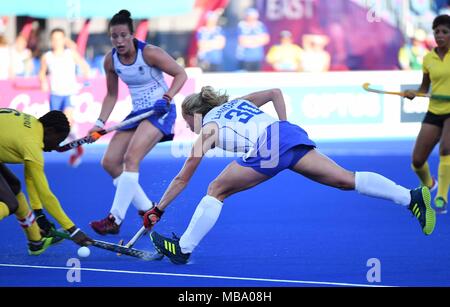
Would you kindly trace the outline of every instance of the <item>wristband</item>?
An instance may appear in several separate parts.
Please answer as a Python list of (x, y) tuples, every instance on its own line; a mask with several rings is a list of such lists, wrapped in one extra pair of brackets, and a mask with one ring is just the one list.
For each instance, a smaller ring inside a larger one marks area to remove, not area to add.
[(167, 94), (165, 94), (161, 97), (168, 102), (169, 104), (172, 99), (172, 97)]
[(95, 123), (95, 127), (96, 126), (100, 128), (104, 128), (105, 124), (105, 123), (102, 119), (98, 118)]
[(159, 215), (160, 218), (164, 212), (165, 211), (161, 211), (156, 205), (152, 210)]

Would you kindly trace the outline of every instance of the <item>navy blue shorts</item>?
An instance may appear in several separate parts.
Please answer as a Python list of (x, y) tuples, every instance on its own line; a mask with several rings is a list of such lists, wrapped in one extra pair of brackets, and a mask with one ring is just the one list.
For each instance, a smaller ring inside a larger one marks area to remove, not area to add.
[(71, 100), (71, 96), (63, 96), (55, 95), (51, 94), (49, 99), (50, 105), (50, 110), (54, 110), (63, 111), (67, 108), (70, 107), (72, 107)]
[(298, 161), (312, 149), (316, 147), (315, 143), (309, 139), (308, 135), (305, 130), (298, 126), (285, 121), (277, 122), (266, 128), (266, 133), (258, 142), (258, 149), (248, 157), (244, 156), (235, 161), (242, 166), (251, 168), (258, 172), (271, 177), (286, 169), (292, 169)]
[(450, 119), (450, 114), (446, 114), (438, 115), (428, 111), (425, 116), (422, 122), (443, 128), (445, 120), (446, 121), (449, 117)]
[[(171, 104), (169, 112), (163, 115), (156, 114), (152, 115), (147, 118), (152, 124), (162, 132), (164, 136), (162, 140), (163, 141), (169, 140), (173, 139), (174, 134), (173, 133), (173, 128), (175, 123), (176, 117), (176, 108), (175, 104)], [(124, 121), (131, 118), (146, 112), (152, 110), (152, 108), (149, 108), (141, 110), (135, 112), (131, 112), (124, 120)], [(136, 129), (139, 124), (139, 122), (134, 123), (118, 129), (120, 131), (126, 131)]]

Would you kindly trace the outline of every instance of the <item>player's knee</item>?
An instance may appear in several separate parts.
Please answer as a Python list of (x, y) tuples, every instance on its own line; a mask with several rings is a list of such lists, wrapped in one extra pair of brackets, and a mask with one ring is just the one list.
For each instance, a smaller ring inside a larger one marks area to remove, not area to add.
[(139, 169), (140, 160), (134, 155), (129, 153), (126, 153), (124, 157), (124, 161), (125, 169), (128, 170), (132, 170), (134, 171)]
[(9, 214), (11, 215), (15, 213), (18, 209), (19, 208), (19, 204), (16, 198), (15, 197), (11, 197), (11, 198), (5, 201), (4, 202), (8, 208), (9, 210)]
[(413, 157), (412, 162), (412, 166), (417, 169), (422, 168), (426, 161), (427, 160), (420, 157)]
[(106, 156), (104, 156), (101, 161), (101, 164), (104, 169), (109, 173), (113, 173), (118, 170), (120, 169), (119, 175), (122, 170), (122, 166), (123, 167), (121, 164), (117, 163), (117, 161)]
[(226, 192), (225, 185), (220, 182), (221, 181), (216, 179), (209, 184), (207, 194), (218, 199), (222, 201), (228, 196)]
[(15, 196), (21, 192), (21, 185), (20, 180), (19, 180), (16, 178), (8, 182), (9, 185)]
[(345, 176), (343, 176), (335, 181), (335, 187), (340, 189), (343, 190), (354, 190), (355, 188), (355, 178), (353, 173), (350, 174), (350, 173)]

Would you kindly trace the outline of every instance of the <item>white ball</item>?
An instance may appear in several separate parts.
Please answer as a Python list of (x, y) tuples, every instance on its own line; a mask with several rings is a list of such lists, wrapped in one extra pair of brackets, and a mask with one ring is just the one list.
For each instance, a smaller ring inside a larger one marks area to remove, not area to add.
[(90, 249), (88, 247), (84, 246), (78, 249), (78, 253), (77, 251), (79, 257), (88, 257), (90, 254)]

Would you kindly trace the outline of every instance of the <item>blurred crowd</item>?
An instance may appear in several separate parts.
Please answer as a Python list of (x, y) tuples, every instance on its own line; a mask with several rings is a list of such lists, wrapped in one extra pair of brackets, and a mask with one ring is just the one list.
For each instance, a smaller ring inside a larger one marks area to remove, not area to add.
[[(234, 71), (274, 71), (297, 72), (321, 72), (340, 69), (330, 67), (333, 55), (330, 51), (329, 45), (333, 38), (325, 34), (305, 33), (294, 35), (292, 29), (284, 29), (279, 32), (277, 37), (270, 37), (267, 27), (261, 20), (257, 9), (249, 6), (238, 22), (234, 31), (224, 31), (227, 19), (223, 17), (223, 10), (212, 11), (205, 14), (205, 21), (203, 25), (194, 31), (196, 47), (196, 56), (194, 61), (188, 61), (186, 51), (169, 52), (180, 62), (190, 66), (196, 66), (207, 72)], [(34, 22), (26, 29), (22, 29), (12, 42), (8, 42), (5, 37), (4, 30), (8, 23), (6, 18), (1, 18), (0, 23), (0, 80), (18, 77), (38, 76), (41, 69), (43, 56), (51, 47), (49, 34), (52, 29), (42, 29), (41, 24)], [(433, 34), (430, 28), (430, 22), (437, 14), (450, 14), (450, 0), (410, 0), (410, 7), (413, 22), (402, 29), (404, 39), (404, 43), (398, 51), (398, 69), (409, 70), (420, 70), (424, 55), (433, 48), (434, 44)], [(80, 54), (85, 60), (90, 69), (89, 76), (103, 75), (103, 56), (110, 47), (107, 43), (107, 33), (105, 32), (101, 52)], [(223, 64), (228, 62), (224, 55), (228, 48), (233, 48), (233, 56), (237, 63), (234, 68), (230, 69)], [(68, 35), (65, 39), (65, 47), (77, 53), (76, 43), (72, 40), (74, 36)], [(78, 74), (86, 74), (78, 64)], [(231, 39), (235, 45), (231, 47)]]

